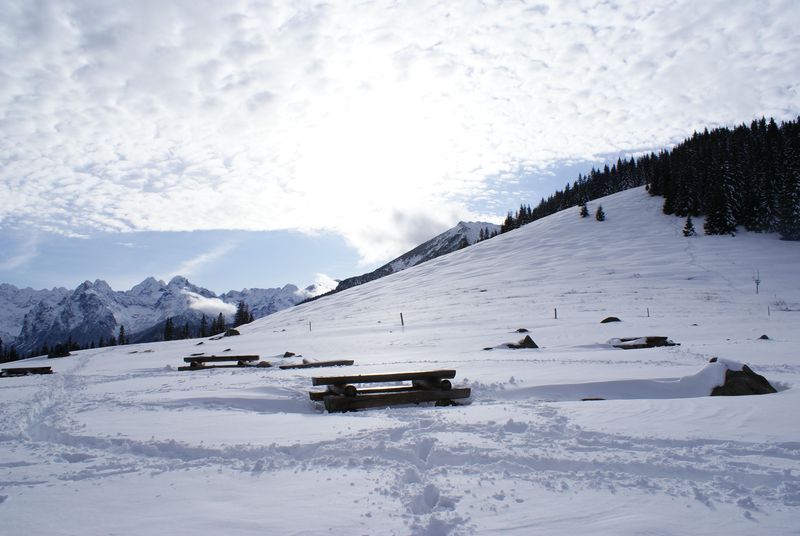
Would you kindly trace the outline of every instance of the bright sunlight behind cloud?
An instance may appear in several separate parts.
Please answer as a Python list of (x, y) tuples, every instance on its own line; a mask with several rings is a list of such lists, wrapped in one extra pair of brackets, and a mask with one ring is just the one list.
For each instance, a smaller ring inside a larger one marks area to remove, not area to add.
[(554, 1), (535, 6), (524, 2), (373, 2), (364, 4), (295, 2), (139, 1), (77, 0), (46, 3), (0, 0), (0, 225), (38, 227), (73, 235), (89, 229), (112, 231), (217, 229), (331, 231), (342, 234), (367, 263), (387, 259), (473, 214), (467, 207), (491, 180), (512, 181), (518, 173), (615, 151), (656, 148), (673, 143), (697, 128), (743, 121), (763, 114), (788, 119), (800, 109), (798, 91), (800, 2), (651, 1), (634, 3)]

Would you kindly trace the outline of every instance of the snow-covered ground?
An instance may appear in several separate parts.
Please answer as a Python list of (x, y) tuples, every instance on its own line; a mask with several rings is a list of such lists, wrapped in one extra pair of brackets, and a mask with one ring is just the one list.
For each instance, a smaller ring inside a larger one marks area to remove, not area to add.
[[(243, 335), (214, 341), (193, 340), (84, 351), (60, 360), (35, 359), (4, 366), (53, 365), (54, 375), (0, 379), (0, 530), (5, 535), (235, 535), (366, 534), (370, 535), (557, 534), (797, 534), (800, 511), (800, 243), (781, 242), (776, 236), (742, 233), (735, 237), (682, 237), (683, 220), (660, 214), (661, 201), (638, 188), (601, 200), (608, 220), (580, 219), (577, 207), (392, 276), (267, 317), (239, 329)], [(455, 367), (455, 384), (472, 387), (471, 403), (457, 407), (414, 406), (329, 415), (308, 399), (312, 376)], [(257, 353), (276, 364), (302, 359), (278, 357), (291, 350), (310, 360), (355, 359), (353, 368), (281, 370), (275, 367), (178, 372), (182, 357), (196, 352), (237, 354)], [(779, 388), (778, 394), (746, 397), (707, 397), (722, 364), (707, 365), (711, 356), (747, 363)], [(626, 351), (609, 346), (611, 338), (666, 335), (681, 346)], [(522, 338), (516, 329), (525, 327), (541, 349), (514, 350), (497, 347)], [(755, 293), (754, 270), (760, 273), (759, 295)], [(610, 314), (623, 322), (600, 324)]]

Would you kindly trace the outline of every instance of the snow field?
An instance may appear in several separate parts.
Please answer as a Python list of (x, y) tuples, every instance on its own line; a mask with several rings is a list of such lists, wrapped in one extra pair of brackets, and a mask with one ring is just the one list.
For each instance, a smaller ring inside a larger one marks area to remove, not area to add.
[[(242, 327), (240, 337), (128, 346), (80, 352), (60, 360), (29, 359), (29, 363), (53, 365), (56, 375), (0, 380), (0, 513), (6, 534), (333, 534), (337, 533), (423, 535), (596, 533), (601, 534), (792, 534), (800, 514), (800, 430), (795, 422), (799, 404), (800, 245), (761, 235), (683, 238), (681, 220), (660, 214), (660, 201), (637, 189), (602, 199), (607, 222), (579, 218), (574, 208), (480, 244), (334, 296), (287, 310)], [(312, 376), (455, 367), (455, 384), (473, 388), (470, 404), (456, 407), (397, 407), (330, 416), (308, 399)], [(308, 359), (355, 359), (355, 366), (344, 369), (223, 369), (178, 373), (181, 357), (197, 352), (221, 355), (228, 349), (231, 354), (256, 353), (275, 364), (300, 360), (279, 358), (288, 349)], [(775, 395), (729, 398), (703, 396), (723, 365), (708, 365), (711, 356), (749, 364), (781, 390)], [(665, 335), (681, 346), (627, 351), (610, 347), (611, 338)], [(512, 350), (499, 347), (524, 337), (516, 329), (526, 327), (541, 349)], [(757, 268), (763, 281), (758, 296), (751, 278)], [(613, 314), (621, 323), (599, 324)]]

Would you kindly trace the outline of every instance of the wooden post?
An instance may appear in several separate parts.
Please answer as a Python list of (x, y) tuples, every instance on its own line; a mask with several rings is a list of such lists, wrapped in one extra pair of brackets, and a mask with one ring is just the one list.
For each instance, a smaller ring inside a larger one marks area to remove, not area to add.
[(649, 319), (650, 315), (649, 306), (647, 309), (647, 316)]
[(558, 319), (557, 310), (557, 308), (554, 308), (554, 318), (557, 319)]
[(312, 330), (311, 321), (309, 321), (309, 332), (313, 331)]
[(404, 321), (403, 314), (401, 311), (400, 316), (401, 322), (401, 326), (404, 327)]

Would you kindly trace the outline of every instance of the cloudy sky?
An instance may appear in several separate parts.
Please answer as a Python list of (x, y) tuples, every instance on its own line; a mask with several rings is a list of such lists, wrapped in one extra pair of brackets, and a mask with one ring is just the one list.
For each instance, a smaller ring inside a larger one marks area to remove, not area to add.
[(762, 115), (791, 120), (800, 112), (800, 1), (784, 1), (442, 1), (321, 2), (240, 0), (62, 0), (0, 0), (0, 281), (25, 286), (76, 285), (85, 279), (105, 278), (116, 288), (129, 286), (149, 275), (166, 278), (179, 272), (215, 290), (311, 283), (316, 272), (344, 278), (378, 265), (462, 220), (496, 220), (523, 201), (532, 204), (611, 155), (668, 147), (701, 128), (747, 122)]

